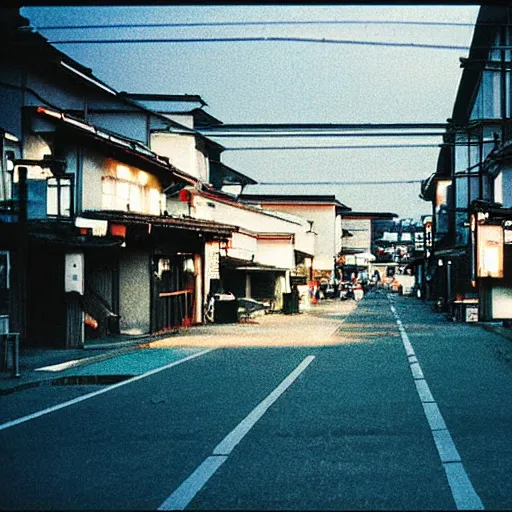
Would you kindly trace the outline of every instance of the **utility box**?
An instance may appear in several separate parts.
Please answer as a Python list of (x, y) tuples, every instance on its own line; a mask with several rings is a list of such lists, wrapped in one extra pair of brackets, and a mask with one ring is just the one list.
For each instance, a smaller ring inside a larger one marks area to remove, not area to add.
[(67, 253), (65, 256), (65, 292), (76, 292), (82, 295), (84, 294), (84, 255), (80, 252), (76, 252), (74, 253)]

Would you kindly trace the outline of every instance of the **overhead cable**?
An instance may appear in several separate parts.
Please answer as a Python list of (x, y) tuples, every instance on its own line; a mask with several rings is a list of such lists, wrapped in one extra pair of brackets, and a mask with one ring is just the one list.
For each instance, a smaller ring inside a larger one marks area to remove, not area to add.
[(402, 184), (413, 184), (420, 183), (424, 180), (416, 179), (418, 180), (397, 180), (375, 181), (314, 181), (296, 182), (298, 181), (290, 182), (286, 181), (278, 182), (258, 182), (257, 185), (269, 186), (272, 185), (300, 185), (304, 186), (311, 185), (319, 186), (326, 185), (375, 185)]
[(203, 27), (249, 26), (272, 26), (315, 25), (396, 25), (429, 26), (474, 27), (476, 23), (450, 22), (422, 21), (404, 21), (382, 20), (325, 20), (289, 21), (240, 21), (218, 22), (159, 23), (136, 23), (73, 25), (45, 25), (37, 26), (38, 30), (108, 29), (143, 28), (170, 28)]
[(145, 39), (97, 39), (53, 40), (48, 42), (52, 44), (150, 44), (173, 43), (210, 43), (261, 42), (288, 42), (311, 43), (351, 45), (415, 48), (422, 49), (435, 49), (465, 51), (469, 50), (469, 46), (453, 45), (446, 45), (423, 43), (408, 43), (375, 41), (349, 40), (320, 38), (288, 37), (230, 37), (222, 38), (167, 38)]
[(250, 147), (249, 146), (236, 148), (225, 148), (225, 151), (268, 151), (277, 150), (281, 151), (286, 150), (329, 150), (334, 149), (338, 150), (355, 149), (389, 149), (430, 147), (431, 148), (440, 147), (442, 144), (392, 144), (388, 145), (347, 145), (337, 146), (333, 145), (315, 146), (272, 146)]

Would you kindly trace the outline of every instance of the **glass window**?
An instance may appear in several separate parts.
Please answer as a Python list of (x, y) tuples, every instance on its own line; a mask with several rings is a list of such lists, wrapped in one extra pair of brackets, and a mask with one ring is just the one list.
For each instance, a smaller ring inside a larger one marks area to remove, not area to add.
[(456, 208), (468, 208), (468, 180), (467, 176), (463, 176), (456, 179), (456, 191), (455, 189), (456, 196), (455, 200)]
[(70, 177), (53, 177), (47, 179), (47, 215), (52, 216), (57, 216), (70, 217), (72, 213), (71, 208), (72, 181)]
[(501, 87), (500, 72), (490, 71), (483, 71), (483, 89), (484, 93), (483, 102), (483, 117), (488, 119), (501, 118)]
[(469, 191), (470, 195), (469, 200), (470, 202), (476, 199), (479, 199), (480, 195), (480, 183), (479, 176), (470, 176), (469, 179)]
[(499, 137), (499, 140), (501, 140), (501, 127), (494, 125), (484, 126), (483, 134), (484, 138), (482, 148), (483, 149), (482, 160), (486, 160), (485, 159), (493, 148), (494, 148), (495, 144), (494, 140), (495, 134)]
[(457, 173), (466, 171), (468, 167), (468, 152), (467, 137), (464, 135), (457, 135), (456, 139), (455, 152), (455, 172)]

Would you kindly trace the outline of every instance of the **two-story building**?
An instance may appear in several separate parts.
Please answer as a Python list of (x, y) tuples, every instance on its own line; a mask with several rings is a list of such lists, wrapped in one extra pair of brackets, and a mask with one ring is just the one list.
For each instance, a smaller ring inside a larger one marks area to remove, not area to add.
[(476, 319), (473, 310), (477, 305), (479, 320), (510, 320), (512, 316), (512, 280), (510, 222), (510, 152), (512, 105), (511, 67), (512, 11), (510, 7), (485, 5), (480, 8), (468, 57), (461, 59), (462, 74), (453, 110), (439, 155), (436, 172), (422, 183), (421, 194), (424, 199), (432, 202), (432, 223), (433, 245), (427, 264), (427, 277), (433, 281), (432, 289), (439, 305), (459, 318)]
[(1, 10), (2, 32), (0, 83), (1, 94), (0, 125), (2, 131), (0, 248), (8, 273), (2, 294), (3, 329), (21, 331), (23, 343), (35, 346), (81, 346), (87, 338), (117, 333), (144, 334), (201, 321), (204, 297), (204, 254), (206, 244), (212, 241), (227, 241), (238, 228), (204, 220), (173, 217), (166, 210), (167, 193), (188, 185), (196, 186), (200, 181), (196, 175), (180, 170), (150, 148), (152, 131), (163, 127), (188, 137), (190, 129), (144, 108), (124, 97), (96, 78), (89, 70), (48, 44), (46, 40), (28, 27), (28, 21), (12, 9)]

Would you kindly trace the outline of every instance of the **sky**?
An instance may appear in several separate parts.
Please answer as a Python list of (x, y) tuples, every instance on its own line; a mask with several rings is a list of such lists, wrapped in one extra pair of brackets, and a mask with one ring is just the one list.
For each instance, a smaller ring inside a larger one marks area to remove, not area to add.
[[(51, 41), (106, 39), (191, 39), (257, 37), (391, 42), (465, 47), (456, 49), (445, 49), (295, 41), (122, 43), (109, 44), (55, 43), (56, 47), (92, 70), (95, 75), (117, 90), (135, 93), (199, 94), (207, 104), (206, 111), (226, 124), (243, 123), (444, 123), (451, 115), (462, 70), (459, 58), (467, 56), (479, 7), (474, 5), (381, 5), (290, 5), (131, 5), (127, 6), (24, 7), (21, 12), (39, 32)], [(412, 137), (217, 138), (207, 135), (227, 148), (221, 157), (224, 163), (264, 184), (247, 187), (245, 193), (331, 194), (355, 211), (390, 212), (416, 220), (431, 212), (431, 205), (419, 198), (420, 181), (435, 171), (441, 136)], [(192, 26), (180, 27), (120, 28), (121, 24), (250, 22), (357, 21), (361, 23)], [(387, 145), (392, 144), (433, 145), (433, 147), (397, 148), (338, 148), (342, 146)], [(49, 26), (77, 26), (91, 24), (118, 25), (114, 28), (78, 29), (44, 29)], [(417, 181), (413, 183), (387, 184), (360, 184), (375, 181)], [(465, 26), (394, 23), (390, 22), (457, 23)], [(298, 185), (305, 182), (329, 182), (324, 185)], [(280, 150), (261, 149), (270, 146), (285, 148)], [(280, 182), (286, 185), (267, 185), (273, 182)]]

